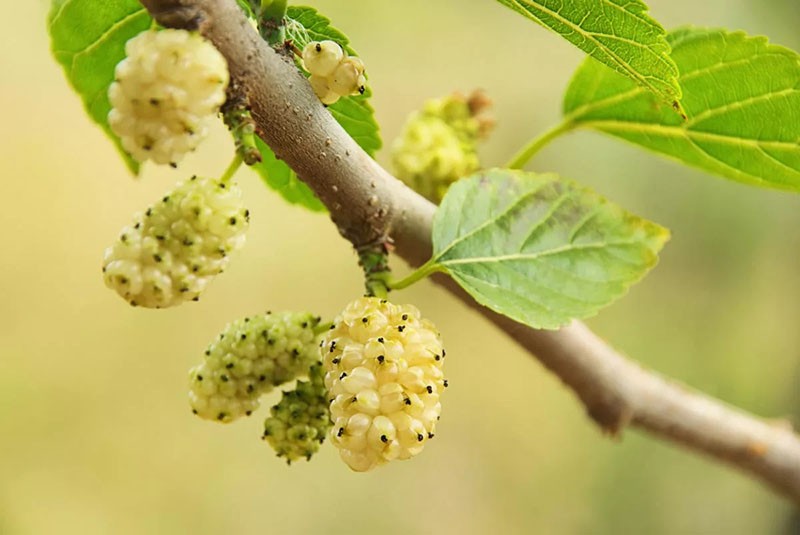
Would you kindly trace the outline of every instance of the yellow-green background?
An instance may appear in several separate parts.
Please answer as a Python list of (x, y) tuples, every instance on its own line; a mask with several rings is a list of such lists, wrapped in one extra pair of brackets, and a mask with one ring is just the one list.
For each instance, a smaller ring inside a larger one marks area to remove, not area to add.
[[(48, 4), (42, 1), (4, 3), (0, 29), (0, 529), (0, 534), (311, 533), (758, 534), (789, 533), (790, 506), (748, 478), (633, 431), (617, 442), (603, 438), (560, 382), (476, 315), (427, 282), (394, 297), (415, 303), (441, 327), (448, 350), (447, 374), (451, 380), (437, 437), (419, 458), (363, 474), (351, 473), (328, 444), (313, 461), (287, 468), (259, 438), (263, 413), (226, 427), (192, 417), (186, 402), (186, 372), (226, 321), (264, 309), (311, 309), (329, 317), (362, 289), (353, 254), (326, 219), (285, 205), (246, 170), (239, 173), (253, 219), (245, 249), (199, 303), (160, 312), (132, 308), (103, 286), (100, 271), (101, 252), (133, 214), (188, 173), (219, 173), (232, 149), (222, 128), (177, 171), (146, 166), (140, 181), (129, 177), (109, 141), (87, 118), (49, 54), (44, 22)], [(553, 144), (532, 164), (533, 169), (559, 172), (592, 186), (623, 205), (674, 230), (658, 268), (624, 299), (589, 322), (600, 334), (642, 364), (759, 414), (797, 419), (800, 407), (800, 197), (742, 186), (705, 175), (596, 134), (576, 133)], [(525, 139), (558, 119), (561, 94), (583, 54), (559, 38), (490, 0), (324, 1), (313, 2), (347, 32), (369, 67), (378, 118), (389, 141), (397, 134), (406, 113), (430, 96), (482, 86), (495, 98), (498, 128), (483, 152), (486, 164), (501, 164)], [(651, 0), (652, 13), (668, 27), (684, 24), (723, 25), (773, 37), (773, 41), (800, 50), (800, 6), (796, 0)]]

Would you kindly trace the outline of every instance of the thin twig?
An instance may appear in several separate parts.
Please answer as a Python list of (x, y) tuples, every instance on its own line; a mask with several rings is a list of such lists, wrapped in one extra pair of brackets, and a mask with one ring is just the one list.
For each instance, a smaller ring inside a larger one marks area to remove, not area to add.
[[(260, 39), (233, 0), (141, 0), (151, 13), (165, 26), (198, 29), (227, 57), (232, 76), (243, 81), (261, 137), (316, 193), (328, 209), (341, 234), (357, 248), (392, 236), (396, 252), (415, 267), (427, 261), (431, 252), (431, 222), (435, 207), (394, 178), (359, 148), (321, 104), (300, 72)], [(590, 416), (607, 433), (617, 434), (630, 425), (709, 456), (751, 474), (800, 505), (800, 439), (788, 427), (768, 423), (703, 394), (697, 393), (645, 370), (619, 354), (578, 321), (559, 331), (536, 331), (480, 307), (450, 280), (437, 276), (437, 281), (474, 307), (535, 356), (576, 393)]]

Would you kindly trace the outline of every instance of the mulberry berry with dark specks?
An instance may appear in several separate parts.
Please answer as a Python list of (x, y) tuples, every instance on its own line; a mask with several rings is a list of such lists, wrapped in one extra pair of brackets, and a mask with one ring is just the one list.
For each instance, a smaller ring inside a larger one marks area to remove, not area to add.
[(441, 410), (440, 395), (444, 388), (444, 378), (442, 372), (443, 350), (439, 333), (431, 322), (423, 318), (415, 307), (408, 305), (396, 305), (377, 298), (364, 297), (349, 304), (335, 321), (334, 328), (326, 333), (321, 353), (326, 370), (325, 383), (329, 393), (331, 417), (334, 423), (330, 436), (345, 463), (354, 471), (366, 471), (395, 459), (407, 459), (420, 453), (434, 433)]
[(288, 463), (300, 459), (310, 460), (312, 455), (318, 451), (332, 425), (329, 412), (327, 391), (324, 384), (324, 371), (320, 362), (310, 367), (308, 381), (298, 380), (295, 390), (284, 392), (281, 401), (271, 409), (271, 416), (265, 420), (264, 438), (276, 452), (278, 456), (286, 459)]
[(314, 330), (321, 320), (308, 313), (286, 312), (253, 316), (232, 322), (206, 350), (203, 362), (189, 371), (189, 399), (192, 410), (201, 418), (226, 423), (253, 412), (259, 407), (259, 398), (277, 386), (309, 373), (312, 364), (318, 360), (318, 338)]
[(151, 308), (162, 308), (174, 306), (190, 300), (196, 300), (213, 278), (226, 268), (230, 260), (230, 254), (243, 247), (249, 216), (243, 205), (239, 188), (234, 185), (226, 185), (215, 179), (194, 177), (180, 183), (176, 188), (144, 212), (136, 215), (133, 223), (121, 232), (119, 240), (105, 251), (103, 274), (106, 285), (133, 305)]
[(115, 81), (109, 86), (108, 95), (112, 108), (108, 116), (109, 126), (119, 138), (124, 149), (139, 161), (151, 160), (159, 164), (177, 164), (187, 152), (194, 150), (206, 136), (209, 122), (225, 101), (229, 75), (226, 61), (213, 45), (198, 34), (184, 30), (166, 29), (159, 31), (151, 30), (143, 32), (128, 41), (125, 46), (126, 56), (115, 68)]

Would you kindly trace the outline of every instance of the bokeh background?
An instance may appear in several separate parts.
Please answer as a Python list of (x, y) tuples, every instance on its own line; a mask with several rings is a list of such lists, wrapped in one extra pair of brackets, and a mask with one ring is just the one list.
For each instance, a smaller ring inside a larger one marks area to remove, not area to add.
[[(0, 244), (0, 534), (334, 533), (775, 534), (800, 532), (789, 527), (790, 505), (746, 477), (631, 430), (618, 442), (602, 437), (567, 390), (542, 367), (475, 314), (427, 282), (395, 296), (415, 303), (441, 327), (448, 349), (449, 388), (438, 435), (419, 458), (364, 474), (351, 473), (328, 444), (312, 462), (286, 467), (259, 438), (264, 409), (252, 419), (224, 427), (192, 417), (186, 402), (186, 372), (227, 321), (265, 309), (309, 309), (330, 317), (362, 289), (355, 257), (326, 218), (286, 206), (247, 169), (239, 174), (253, 216), (247, 247), (199, 303), (161, 312), (133, 309), (102, 285), (101, 254), (133, 213), (159, 197), (181, 175), (221, 173), (232, 148), (222, 128), (177, 171), (146, 166), (141, 180), (132, 180), (101, 130), (91, 124), (49, 53), (45, 25), (47, 1), (16, 2), (0, 21)], [(636, 361), (760, 415), (800, 421), (800, 197), (743, 186), (709, 176), (593, 133), (574, 133), (549, 146), (530, 167), (581, 180), (626, 207), (672, 229), (673, 237), (657, 269), (624, 298), (588, 323)], [(311, 1), (347, 33), (369, 67), (377, 114), (387, 141), (397, 135), (406, 114), (428, 97), (481, 86), (494, 97), (499, 127), (482, 154), (487, 164), (501, 164), (528, 138), (558, 120), (562, 92), (583, 55), (564, 41), (492, 1), (424, 0), (351, 2)], [(769, 35), (774, 42), (800, 50), (800, 4), (795, 0), (651, 0), (652, 13), (669, 28), (688, 23), (726, 26)]]

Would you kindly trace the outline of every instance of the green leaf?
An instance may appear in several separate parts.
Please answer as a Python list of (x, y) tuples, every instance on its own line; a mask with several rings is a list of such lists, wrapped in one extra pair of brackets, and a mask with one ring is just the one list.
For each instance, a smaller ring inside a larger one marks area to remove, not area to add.
[(625, 78), (591, 60), (584, 63), (575, 74), (565, 97), (564, 110), (568, 123), (605, 132), (712, 173), (740, 182), (766, 187), (800, 191), (800, 56), (793, 51), (771, 44), (763, 37), (750, 37), (741, 32), (730, 32), (719, 29), (687, 29), (672, 32), (669, 36), (674, 58), (682, 74), (680, 79), (684, 92), (683, 104), (690, 119), (683, 122), (650, 95)]
[(682, 113), (680, 102), (682, 94), (678, 79), (678, 70), (670, 55), (670, 48), (665, 38), (665, 30), (647, 14), (647, 5), (639, 0), (507, 0), (497, 0), (502, 4), (519, 13), (554, 31), (591, 56), (650, 91)]
[(124, 46), (127, 41), (139, 33), (150, 28), (153, 22), (144, 7), (136, 0), (53, 0), (48, 18), (48, 29), (51, 39), (51, 50), (56, 60), (64, 69), (67, 79), (83, 101), (87, 113), (113, 140), (130, 170), (137, 174), (140, 166), (122, 148), (117, 137), (112, 133), (107, 123), (107, 115), (111, 108), (107, 95), (108, 86), (113, 82), (115, 65), (125, 57)]
[(480, 303), (495, 311), (535, 328), (558, 328), (573, 319), (589, 316), (625, 293), (629, 286), (643, 277), (657, 262), (657, 253), (669, 237), (668, 231), (655, 224), (628, 213), (590, 190), (551, 174), (538, 174), (506, 170), (491, 170), (456, 182), (447, 193), (435, 216), (433, 224), (433, 258), (422, 270), (446, 272)]
[[(328, 108), (332, 115), (348, 133), (370, 156), (374, 156), (382, 144), (377, 123), (374, 117), (374, 111), (368, 101), (372, 91), (368, 88), (364, 95), (351, 96), (343, 98)], [(265, 182), (283, 196), (288, 202), (300, 205), (314, 211), (325, 211), (324, 205), (316, 198), (312, 192), (283, 161), (276, 159), (270, 148), (260, 142), (259, 147), (262, 153), (263, 163), (253, 166)], [(349, 41), (344, 34), (330, 25), (330, 20), (309, 7), (290, 6), (287, 10), (286, 35), (301, 50), (308, 42), (318, 40), (333, 40), (340, 44), (349, 55), (357, 55), (349, 45)]]
[(256, 137), (256, 146), (262, 154), (262, 162), (251, 166), (260, 176), (267, 185), (281, 195), (287, 202), (301, 206), (315, 212), (325, 212), (325, 207), (308, 186), (298, 178), (294, 172), (283, 162), (277, 159), (274, 153), (260, 138)]

